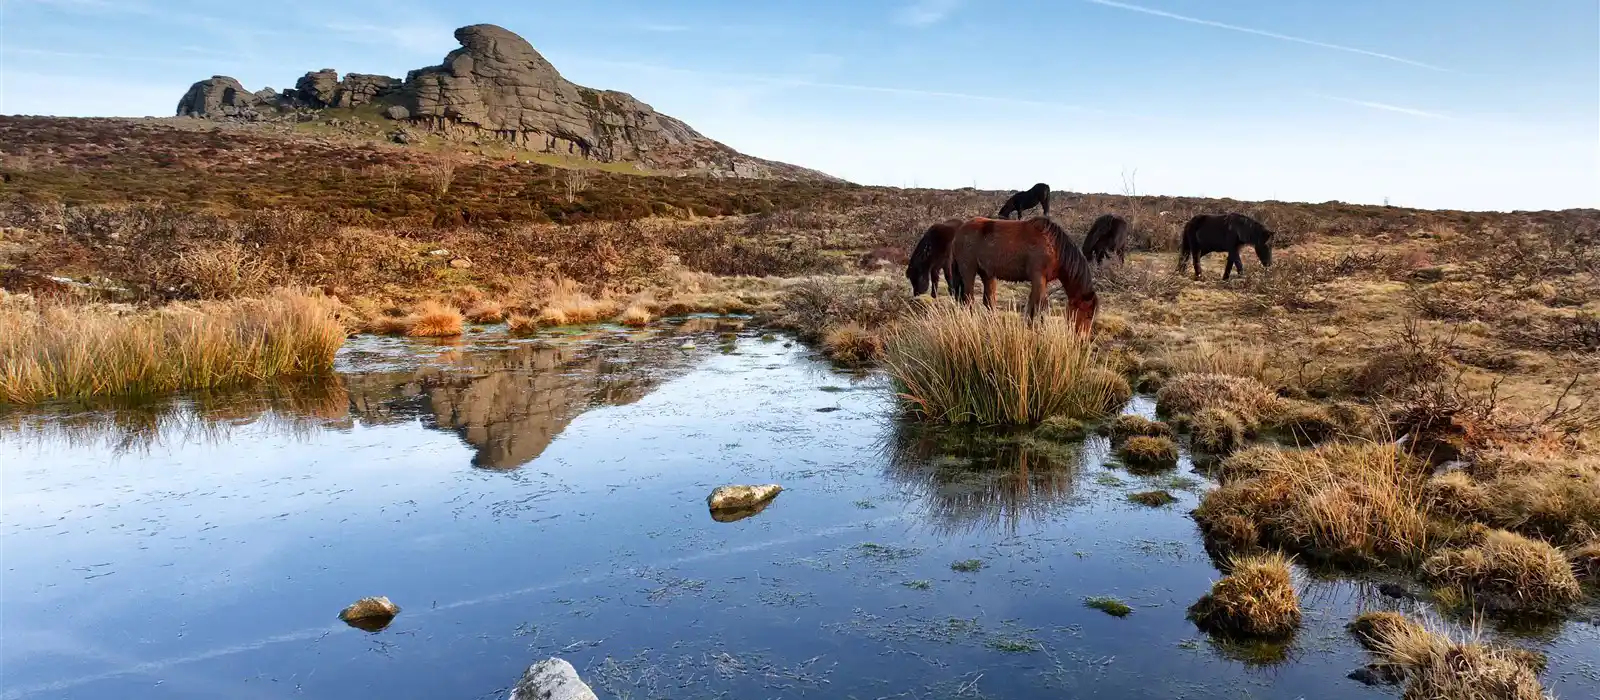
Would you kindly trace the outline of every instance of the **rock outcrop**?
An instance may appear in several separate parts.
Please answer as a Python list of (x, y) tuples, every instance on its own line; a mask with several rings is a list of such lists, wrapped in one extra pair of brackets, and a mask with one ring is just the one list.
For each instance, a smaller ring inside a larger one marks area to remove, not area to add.
[(573, 666), (568, 662), (557, 657), (552, 657), (530, 666), (508, 695), (506, 700), (598, 700), (591, 688), (581, 680)]
[(257, 95), (246, 90), (235, 78), (217, 75), (194, 83), (180, 100), (177, 109), (177, 115), (210, 119), (241, 118), (249, 119), (260, 114), (257, 108), (263, 103)]
[(299, 111), (379, 105), (381, 115), (451, 139), (465, 141), (501, 140), (525, 149), (604, 162), (626, 162), (669, 174), (704, 174), (727, 177), (811, 180), (838, 180), (816, 171), (741, 154), (626, 93), (589, 88), (570, 82), (522, 37), (494, 24), (477, 24), (456, 29), (455, 36), (462, 47), (449, 53), (440, 65), (410, 71), (403, 81), (387, 76), (353, 73), (341, 78), (333, 68), (309, 72), (281, 94), (265, 90), (252, 95), (231, 78), (217, 76), (194, 84), (178, 106), (179, 115), (218, 119), (253, 119)]

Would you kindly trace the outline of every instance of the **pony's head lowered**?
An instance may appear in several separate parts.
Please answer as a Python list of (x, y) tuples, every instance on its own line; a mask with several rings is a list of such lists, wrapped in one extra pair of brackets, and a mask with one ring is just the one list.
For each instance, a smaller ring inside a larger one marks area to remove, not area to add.
[(1245, 233), (1244, 240), (1252, 244), (1258, 258), (1264, 267), (1270, 267), (1272, 259), (1272, 239), (1276, 233), (1255, 219), (1246, 219)]

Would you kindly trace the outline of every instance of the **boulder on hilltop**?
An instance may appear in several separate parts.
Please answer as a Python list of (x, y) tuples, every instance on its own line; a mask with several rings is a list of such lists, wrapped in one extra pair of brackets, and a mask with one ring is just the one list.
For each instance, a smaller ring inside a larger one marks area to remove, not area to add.
[(177, 116), (219, 119), (243, 117), (250, 113), (255, 113), (258, 106), (262, 104), (261, 98), (245, 89), (235, 78), (217, 75), (194, 83), (180, 100), (177, 107)]

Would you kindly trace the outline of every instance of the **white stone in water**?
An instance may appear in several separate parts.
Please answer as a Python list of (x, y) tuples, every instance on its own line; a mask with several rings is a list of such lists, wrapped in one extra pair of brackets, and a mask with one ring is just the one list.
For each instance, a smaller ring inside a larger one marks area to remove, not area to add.
[(340, 619), (347, 622), (370, 618), (384, 618), (393, 617), (400, 612), (400, 608), (389, 600), (386, 596), (379, 596), (360, 599), (343, 610), (339, 615)]
[(552, 657), (529, 666), (522, 678), (512, 689), (506, 700), (599, 700), (591, 688), (580, 679), (574, 667), (568, 662), (560, 658)]
[(709, 507), (713, 510), (719, 510), (733, 508), (749, 508), (774, 498), (782, 489), (781, 485), (773, 484), (766, 485), (732, 485), (719, 487), (712, 492), (707, 500)]

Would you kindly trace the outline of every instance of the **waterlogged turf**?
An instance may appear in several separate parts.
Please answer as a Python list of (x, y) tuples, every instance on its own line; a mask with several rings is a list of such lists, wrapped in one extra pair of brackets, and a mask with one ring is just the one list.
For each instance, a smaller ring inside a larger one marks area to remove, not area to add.
[[(341, 352), (339, 383), (254, 393), (2, 414), (4, 698), (502, 698), (529, 663), (555, 654), (571, 661), (602, 698), (1025, 698), (1046, 697), (1191, 698), (1399, 697), (1398, 689), (1367, 688), (1345, 675), (1368, 661), (1342, 629), (1363, 608), (1415, 609), (1416, 604), (1380, 595), (1377, 584), (1299, 577), (1306, 625), (1286, 647), (1213, 643), (1184, 614), (1218, 576), (1187, 513), (1209, 484), (1185, 455), (1175, 470), (1133, 473), (1120, 465), (1101, 436), (1064, 446), (976, 431), (943, 431), (895, 423), (892, 391), (880, 376), (836, 370), (797, 343), (761, 342), (760, 331), (742, 331), (728, 354), (706, 323), (636, 332), (610, 328), (513, 341), (493, 326), (458, 344), (358, 337)], [(1515, 643), (1551, 653), (1545, 684), (1560, 697), (1592, 697), (1600, 687), (1600, 637), (1592, 621), (1579, 619), (1526, 632)], [(785, 489), (765, 507), (727, 522), (712, 519), (704, 500), (715, 486), (778, 483)], [(402, 609), (376, 633), (341, 623), (338, 611), (361, 597), (384, 595)], [(1160, 509), (1129, 502), (1129, 494), (1167, 490), (1177, 501)], [(1116, 599), (1131, 611), (1119, 618), (1084, 604), (1090, 598)], [(1149, 402), (1138, 398), (1127, 411), (1149, 414)]]

